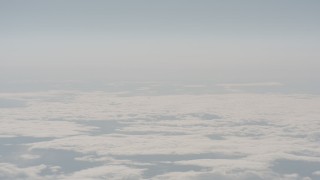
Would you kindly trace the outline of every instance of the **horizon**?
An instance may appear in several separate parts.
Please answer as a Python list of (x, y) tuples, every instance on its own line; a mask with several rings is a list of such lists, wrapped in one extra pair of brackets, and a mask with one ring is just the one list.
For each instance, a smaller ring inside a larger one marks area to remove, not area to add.
[(208, 179), (225, 180), (320, 180), (320, 70), (320, 0), (270, 0), (266, 1), (248, 0), (163, 0), (156, 1), (140, 0), (56, 0), (52, 1), (30, 0), (0, 0), (0, 179), (7, 180), (97, 179), (134, 180), (144, 179), (161, 180), (204, 180)]

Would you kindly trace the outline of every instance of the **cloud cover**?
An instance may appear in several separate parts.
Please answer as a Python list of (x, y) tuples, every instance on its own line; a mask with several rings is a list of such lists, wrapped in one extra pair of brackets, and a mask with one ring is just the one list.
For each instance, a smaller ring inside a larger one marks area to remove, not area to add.
[(319, 113), (320, 99), (319, 95), (293, 94), (288, 95), (278, 94), (254, 94), (250, 93), (183, 95), (168, 95), (150, 96), (146, 95), (124, 96), (118, 93), (68, 91), (54, 91), (39, 93), (2, 93), (0, 98), (12, 98), (26, 102), (26, 107), (2, 108), (0, 112), (1, 122), (0, 121), (1, 163), (0, 170), (3, 179), (17, 178), (30, 179), (75, 179), (213, 179), (315, 179), (319, 178), (320, 152)]

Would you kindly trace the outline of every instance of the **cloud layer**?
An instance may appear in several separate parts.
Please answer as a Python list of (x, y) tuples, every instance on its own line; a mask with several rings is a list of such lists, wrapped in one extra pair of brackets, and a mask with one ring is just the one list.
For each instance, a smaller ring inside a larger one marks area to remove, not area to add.
[[(53, 91), (33, 93), (1, 93), (0, 99), (5, 99), (2, 104), (0, 114), (0, 145), (0, 174), (2, 179), (108, 179), (315, 179), (319, 178), (320, 164), (320, 147), (319, 118), (320, 96), (316, 95), (294, 94), (287, 95), (279, 94), (247, 94), (242, 93), (226, 94), (178, 95), (161, 95), (155, 96), (143, 95), (127, 96), (119, 93), (66, 91)], [(15, 107), (12, 102), (20, 102)], [(10, 109), (4, 103), (9, 102)]]

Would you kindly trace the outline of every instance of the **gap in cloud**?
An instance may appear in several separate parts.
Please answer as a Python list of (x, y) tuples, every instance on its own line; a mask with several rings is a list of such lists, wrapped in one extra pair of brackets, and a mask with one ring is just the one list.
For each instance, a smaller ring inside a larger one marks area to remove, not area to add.
[(144, 178), (149, 179), (155, 177), (155, 176), (173, 172), (186, 172), (190, 171), (197, 172), (203, 172), (207, 169), (205, 168), (200, 166), (192, 165), (183, 165), (172, 163), (155, 163), (155, 164), (147, 166), (137, 166), (140, 168), (145, 168), (142, 175)]
[(315, 172), (316, 172), (320, 170), (320, 161), (313, 161), (299, 160), (283, 159), (279, 159), (274, 161), (272, 166), (271, 167), (274, 171), (283, 174), (297, 174), (301, 177), (308, 177), (314, 179), (320, 178), (317, 176)]
[(27, 107), (27, 103), (26, 102), (22, 100), (12, 99), (4, 98), (0, 98), (0, 108), (18, 108)]
[(211, 135), (207, 135), (207, 137), (213, 140), (225, 140), (226, 138), (221, 135), (217, 134), (209, 134)]
[(78, 152), (66, 150), (56, 149), (34, 149), (30, 152), (34, 155), (40, 156), (39, 157), (39, 158), (32, 160), (28, 161), (26, 164), (29, 166), (34, 166), (42, 164), (45, 164), (50, 167), (59, 167), (57, 171), (53, 171), (49, 168), (42, 172), (42, 175), (63, 174), (68, 174), (85, 169), (90, 168), (101, 165), (103, 164), (100, 162), (81, 161), (76, 159), (78, 158), (89, 154), (83, 154)]
[(27, 159), (29, 158), (31, 159), (36, 156), (31, 157), (30, 152), (28, 149), (28, 144), (30, 143), (34, 143), (48, 141), (55, 139), (53, 138), (44, 138), (24, 136), (18, 136), (14, 137), (1, 137), (0, 140), (0, 160), (3, 162), (8, 162), (18, 164), (21, 166), (27, 166)]

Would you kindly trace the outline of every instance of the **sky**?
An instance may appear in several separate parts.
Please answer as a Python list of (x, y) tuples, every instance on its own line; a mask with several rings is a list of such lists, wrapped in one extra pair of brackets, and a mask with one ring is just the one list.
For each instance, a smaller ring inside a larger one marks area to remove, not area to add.
[(320, 0), (133, 0), (0, 0), (0, 179), (50, 180), (61, 179), (162, 180), (212, 180), (320, 180), (320, 78), (320, 20)]
[(144, 0), (130, 1), (102, 1), (98, 0), (88, 1), (80, 0), (34, 1), (0, 0), (0, 7), (0, 41), (1, 82), (52, 82), (75, 81), (163, 81), (233, 83), (243, 83), (278, 82), (288, 84), (295, 84), (297, 89), (302, 86), (314, 92), (319, 92), (319, 73), (318, 69), (319, 65), (320, 25), (318, 18), (320, 14), (320, 2), (315, 0), (300, 1), (296, 0), (282, 0), (258, 1), (248, 0), (240, 1), (178, 0), (148, 1)]

